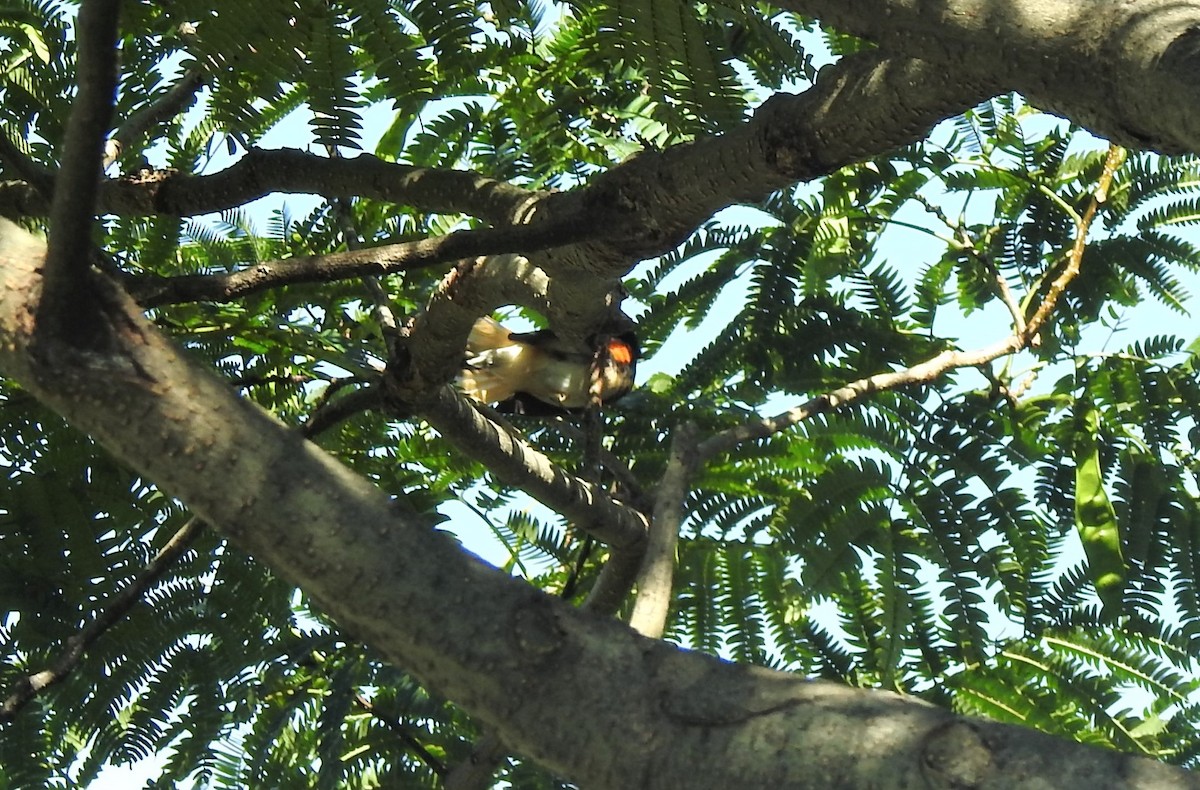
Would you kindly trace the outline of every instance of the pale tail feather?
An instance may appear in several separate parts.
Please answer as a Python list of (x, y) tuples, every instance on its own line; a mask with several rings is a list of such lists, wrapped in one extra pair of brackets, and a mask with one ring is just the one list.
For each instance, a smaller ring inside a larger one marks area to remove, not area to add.
[(467, 360), (485, 351), (498, 349), (512, 344), (509, 330), (490, 317), (484, 317), (477, 320), (473, 326), (468, 339), (466, 350)]
[(506, 400), (516, 395), (513, 385), (524, 382), (529, 373), (527, 369), (529, 355), (521, 353), (523, 346), (520, 342), (511, 340), (509, 331), (495, 320), (485, 317), (476, 321), (469, 336), (466, 352), (468, 366), (461, 371), (458, 380), (459, 387), (468, 396), (485, 403), (494, 403)]
[(465, 369), (460, 374), (458, 380), (458, 386), (467, 396), (483, 403), (494, 403), (506, 400), (514, 396), (515, 392), (506, 379), (493, 371), (485, 369)]

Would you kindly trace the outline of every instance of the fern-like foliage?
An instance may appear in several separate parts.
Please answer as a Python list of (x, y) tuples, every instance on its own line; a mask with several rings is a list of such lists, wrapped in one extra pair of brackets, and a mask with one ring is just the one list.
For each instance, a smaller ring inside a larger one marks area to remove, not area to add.
[[(1032, 348), (1013, 358), (867, 397), (704, 464), (686, 501), (667, 636), (684, 646), (799, 674), (918, 695), (934, 703), (1184, 765), (1200, 760), (1196, 657), (1200, 654), (1199, 347), (1161, 322), (1137, 338), (1125, 333), (1145, 304), (1174, 318), (1195, 308), (1200, 167), (1195, 160), (1133, 154), (1119, 169), (1088, 236), (1083, 265)], [(123, 3), (123, 69), (115, 122), (155, 103), (193, 69), (205, 82), (189, 112), (159, 120), (114, 169), (151, 164), (197, 174), (282, 130), (323, 151), (375, 146), (377, 156), (423, 167), (462, 167), (519, 184), (567, 190), (637, 151), (735, 128), (767, 91), (811, 81), (809, 23), (756, 4), (634, 0), (603, 3), (266, 0), (256, 3)], [(1096, 142), (1039, 115), (1015, 97), (1000, 97), (964, 114), (935, 138), (714, 217), (672, 252), (637, 268), (626, 284), (644, 348), (642, 385), (606, 415), (604, 448), (646, 486), (661, 478), (671, 433), (686, 420), (710, 434), (770, 415), (853, 382), (1008, 336), (1016, 311), (1027, 321), (1061, 273), (1106, 159)], [(208, 531), (147, 592), (142, 603), (91, 648), (77, 672), (37, 697), (0, 734), (0, 785), (87, 785), (109, 765), (157, 759), (157, 786), (433, 787), (471, 752), (479, 724), (327, 621), (301, 592)], [(0, 382), (0, 690), (46, 667), (187, 519), (180, 505), (55, 419), (22, 390)], [(325, 404), (372, 381), (371, 359), (387, 358), (379, 313), (359, 280), (269, 290), (233, 302), (169, 305), (151, 311), (156, 323), (243, 396), (299, 429)], [(427, 515), (525, 582), (578, 603), (600, 576), (609, 550), (504, 484), (420, 423), (360, 413), (316, 439), (348, 466)], [(423, 237), (465, 221), (357, 197), (265, 213), (251, 207), (207, 217), (105, 217), (101, 238), (114, 267), (129, 275), (167, 277), (240, 271), (270, 260)], [(55, 165), (74, 86), (71, 3), (21, 0), (0, 8), (0, 117), (4, 136), (34, 165)], [(585, 442), (572, 422), (513, 417), (515, 428), (563, 468), (580, 469)], [(403, 320), (426, 305), (441, 273), (415, 271), (383, 281), (388, 307)], [(495, 779), (516, 788), (563, 786), (535, 764), (511, 758)], [(1106, 505), (1101, 542), (1075, 508), (1082, 477)], [(862, 44), (830, 32), (823, 42), (840, 54)], [(1104, 587), (1101, 560), (1116, 558), (1120, 583)], [(386, 118), (382, 131), (363, 128), (369, 112)], [(606, 470), (597, 484), (620, 490)], [(5, 160), (5, 179), (24, 177)]]

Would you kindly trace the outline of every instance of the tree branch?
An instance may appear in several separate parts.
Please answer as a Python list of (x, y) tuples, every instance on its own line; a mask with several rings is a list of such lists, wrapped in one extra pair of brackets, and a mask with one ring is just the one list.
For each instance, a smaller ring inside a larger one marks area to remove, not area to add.
[(57, 337), (87, 339), (96, 332), (97, 318), (89, 287), (89, 255), (104, 137), (109, 128), (117, 76), (116, 41), (120, 0), (82, 0), (76, 27), (78, 47), (76, 70), (79, 80), (78, 90), (65, 130), (61, 169), (56, 180), (50, 215), (50, 232), (38, 319)]
[(137, 301), (146, 307), (202, 301), (229, 302), (264, 290), (302, 283), (331, 282), (373, 275), (386, 275), (425, 268), (463, 259), (519, 251), (533, 251), (583, 240), (596, 232), (595, 228), (571, 216), (552, 223), (457, 231), (441, 236), (365, 249), (356, 249), (325, 255), (302, 256), (260, 263), (236, 272), (172, 277), (133, 277), (127, 281), (126, 288)]
[(1200, 151), (1200, 82), (1196, 77), (1196, 52), (1200, 42), (1200, 6), (1166, 0), (1103, 2), (1083, 6), (1073, 0), (1014, 0), (1002, 3), (986, 3), (975, 0), (940, 0), (916, 3), (908, 0), (874, 0), (850, 4), (839, 0), (773, 0), (773, 5), (819, 19), (841, 31), (875, 42), (888, 53), (927, 58), (937, 53), (939, 71), (955, 75), (953, 82), (992, 81), (1001, 92), (1018, 91), (1042, 108), (1064, 116), (1107, 139), (1168, 154)]
[[(314, 410), (305, 425), (303, 433), (307, 437), (312, 438), (330, 429), (335, 425), (361, 413), (381, 408), (384, 403), (383, 388), (376, 383), (360, 387), (345, 395), (327, 400)], [(335, 382), (331, 387), (336, 387), (339, 382)]]
[(679, 532), (683, 519), (683, 509), (697, 461), (696, 444), (699, 429), (688, 421), (677, 428), (672, 443), (667, 467), (657, 489), (653, 517), (650, 524), (647, 546), (637, 578), (637, 598), (629, 623), (634, 631), (651, 638), (661, 638), (664, 631), (672, 597), (673, 577)]
[(39, 693), (69, 677), (84, 657), (88, 648), (139, 603), (146, 592), (179, 557), (188, 549), (195, 538), (204, 528), (203, 522), (193, 517), (178, 530), (134, 579), (114, 596), (110, 602), (77, 634), (67, 639), (66, 646), (49, 668), (23, 678), (15, 684), (0, 709), (0, 722), (11, 722), (18, 712)]
[(195, 68), (185, 72), (178, 82), (154, 101), (149, 103), (129, 116), (109, 140), (106, 146), (103, 164), (104, 169), (116, 162), (126, 150), (139, 143), (152, 126), (170, 119), (184, 112), (195, 100), (197, 92), (205, 84), (206, 78), (203, 71)]
[[(101, 213), (129, 216), (163, 215), (184, 217), (223, 211), (274, 193), (296, 194), (355, 195), (419, 207), (431, 213), (463, 214), (501, 225), (523, 215), (527, 207), (546, 194), (498, 181), (470, 171), (418, 167), (387, 162), (367, 154), (348, 159), (335, 159), (293, 149), (253, 149), (224, 170), (208, 175), (185, 174), (172, 170), (142, 171), (101, 183), (97, 205)], [(27, 201), (29, 216), (46, 214), (50, 204)], [(1, 191), (0, 201), (11, 202)]]
[(1059, 275), (1052, 283), (1038, 309), (1027, 323), (1022, 338), (1027, 342), (1031, 341), (1052, 313), (1066, 287), (1079, 273), (1088, 232), (1100, 206), (1107, 198), (1107, 194), (1116, 171), (1125, 160), (1125, 150), (1114, 144), (1110, 144), (1100, 178), (1084, 213), (1076, 224), (1076, 233), (1072, 248), (1067, 257), (1067, 264)]
[(147, 178), (130, 178), (106, 182), (100, 194), (103, 211), (124, 215), (152, 215), (188, 216), (225, 210), (273, 193), (323, 194), (328, 196), (353, 195), (415, 206), (432, 213), (471, 215), (493, 224), (503, 224), (521, 216), (525, 208), (545, 194), (529, 190), (467, 171), (417, 167), (387, 162), (366, 154), (351, 158), (335, 159), (290, 149), (276, 150), (253, 149), (228, 168), (211, 175), (187, 175), (166, 171)]
[(418, 407), (420, 414), (449, 441), (489, 468), (498, 479), (521, 489), (599, 540), (616, 547), (635, 546), (645, 539), (647, 524), (645, 516), (631, 507), (614, 500), (600, 487), (571, 475), (523, 440), (481, 414), (466, 397), (446, 386)]
[(581, 608), (607, 616), (614, 616), (625, 601), (635, 583), (642, 564), (645, 552), (645, 544), (638, 544), (630, 547), (610, 547), (609, 556)]
[(1024, 349), (1033, 344), (1038, 332), (1049, 317), (1069, 284), (1079, 273), (1088, 232), (1100, 205), (1104, 201), (1116, 170), (1124, 159), (1124, 149), (1110, 145), (1103, 170), (1088, 206), (1076, 227), (1076, 234), (1063, 271), (1052, 283), (1038, 309), (1025, 325), (1008, 338), (971, 352), (945, 351), (924, 362), (901, 371), (883, 373), (860, 379), (834, 391), (816, 397), (775, 417), (751, 421), (716, 434), (698, 445), (698, 455), (702, 461), (731, 450), (742, 442), (762, 439), (787, 429), (813, 416), (856, 401), (874, 393), (904, 386), (933, 382), (953, 370), (965, 367), (977, 367)]

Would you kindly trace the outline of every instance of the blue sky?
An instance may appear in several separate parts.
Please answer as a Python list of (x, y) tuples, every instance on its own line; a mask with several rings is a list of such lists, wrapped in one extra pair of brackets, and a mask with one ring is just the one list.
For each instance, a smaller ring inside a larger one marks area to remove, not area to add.
[[(1148, 301), (1126, 312), (1119, 335), (1111, 339), (1101, 336), (1096, 329), (1083, 347), (1112, 350), (1136, 339), (1168, 331), (1189, 340), (1200, 336), (1200, 317), (1166, 314), (1160, 304)], [(687, 362), (690, 351), (700, 347), (733, 317), (740, 295), (736, 286), (724, 295), (702, 325), (694, 331), (678, 330), (653, 359), (639, 368), (639, 380), (657, 372), (675, 374)], [(939, 329), (957, 338), (963, 348), (983, 346), (1009, 333), (1008, 315), (1001, 305), (997, 304), (967, 317), (958, 316), (954, 310), (945, 311), (947, 323)], [(902, 271), (914, 274), (929, 262), (921, 254), (941, 255), (922, 233), (897, 226), (886, 234), (880, 258)], [(509, 557), (485, 524), (470, 509), (460, 505), (445, 508), (452, 521), (447, 526), (458, 534), (466, 546), (494, 564), (503, 565)], [(286, 204), (294, 216), (301, 216), (321, 201), (318, 197), (271, 195), (247, 206), (247, 213), (260, 229), (265, 228), (271, 213)], [(262, 141), (262, 148), (288, 147), (324, 152), (314, 147), (303, 112), (296, 113)], [(140, 786), (157, 775), (162, 760), (151, 759), (128, 768), (109, 768), (93, 788), (127, 788)], [(392, 120), (392, 112), (383, 105), (366, 111), (363, 126), (363, 149), (371, 151)], [(720, 216), (734, 223), (752, 223), (763, 219), (758, 211), (732, 207)], [(791, 398), (781, 396), (770, 400), (764, 407), (763, 414), (772, 414), (795, 404)], [(669, 289), (698, 270), (704, 261), (696, 260), (665, 283)], [(207, 167), (207, 172), (216, 172), (233, 160), (221, 147)], [(1192, 276), (1188, 285), (1191, 292), (1200, 293), (1200, 278)], [(517, 507), (528, 507), (543, 515), (545, 510), (531, 502)], [(1044, 381), (1051, 384), (1057, 376), (1052, 370), (1044, 375)], [(913, 221), (926, 222), (927, 216), (913, 216)], [(958, 212), (951, 206), (946, 209), (952, 217)]]

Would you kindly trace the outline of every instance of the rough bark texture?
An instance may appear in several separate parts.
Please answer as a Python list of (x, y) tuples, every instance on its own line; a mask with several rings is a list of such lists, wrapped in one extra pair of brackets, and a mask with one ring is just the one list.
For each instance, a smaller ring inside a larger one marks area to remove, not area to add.
[(1021, 728), (955, 717), (943, 710), (883, 692), (864, 691), (720, 661), (638, 636), (619, 623), (576, 610), (466, 555), (450, 540), (253, 405), (239, 400), (220, 380), (189, 362), (142, 318), (134, 301), (99, 277), (93, 284), (107, 321), (113, 352), (102, 355), (57, 343), (34, 344), (43, 246), (6, 222), (0, 242), (0, 371), (17, 381), (283, 576), (302, 586), (328, 609), (341, 626), (496, 728), (509, 746), (587, 787), (1009, 787), (1051, 776), (1055, 788), (1200, 786), (1200, 781), (1166, 765), (1071, 744)]
[[(7, 223), (0, 230), (0, 372), (12, 378), (266, 564), (322, 602), (340, 625), (494, 728), (507, 745), (586, 787), (949, 787), (1200, 787), (1198, 779), (1167, 766), (1073, 744), (1018, 728), (962, 718), (912, 700), (728, 664), (638, 636), (617, 622), (578, 611), (463, 554), (456, 544), (184, 358), (142, 316), (131, 298), (96, 276), (85, 290), (100, 308), (102, 337), (84, 350), (61, 338), (37, 337), (43, 245)], [(228, 208), (272, 191), (362, 194), (441, 212), (465, 212), (504, 227), (585, 215), (606, 232), (527, 259), (507, 255), (447, 283), (414, 329), (412, 375), (397, 386), (425, 396), (450, 375), (473, 318), (500, 303), (524, 303), (544, 312), (559, 327), (587, 329), (612, 307), (599, 295), (638, 258), (666, 251), (715, 211), (920, 139), (939, 121), (1000, 92), (1016, 89), (1104, 135), (1164, 151), (1200, 151), (1199, 4), (1157, 2), (958, 2), (779, 0), (778, 5), (819, 17), (880, 46), (828, 68), (810, 92), (770, 99), (740, 130), (636, 158), (567, 194), (527, 191), (472, 174), (390, 165), (368, 157), (337, 161), (295, 152), (254, 152), (223, 173), (200, 177), (157, 172), (101, 184), (97, 203), (105, 213), (189, 215)], [(0, 185), (0, 211), (29, 215), (47, 212), (43, 177)]]
[(1118, 144), (1170, 153), (1200, 152), (1200, 21), (1200, 3), (1169, 0), (1095, 0), (1086, 3), (1075, 0), (940, 0), (936, 2), (893, 0), (848, 3), (837, 0), (776, 0), (776, 5), (815, 17), (841, 30), (873, 41), (886, 53), (936, 60), (957, 85), (992, 79), (1006, 90), (1020, 92), (1040, 107), (1059, 114)]

